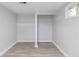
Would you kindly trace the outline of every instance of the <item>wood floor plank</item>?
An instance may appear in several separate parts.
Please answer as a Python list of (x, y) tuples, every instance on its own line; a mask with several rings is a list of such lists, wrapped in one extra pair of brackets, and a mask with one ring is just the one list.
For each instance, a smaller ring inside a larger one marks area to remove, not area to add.
[(46, 43), (42, 42), (41, 43), (40, 41), (39, 46), (38, 48), (35, 48), (33, 43), (29, 42), (28, 43), (26, 42), (19, 42), (17, 43), (2, 56), (3, 57), (64, 57), (62, 53), (51, 43), (49, 42), (44, 42)]

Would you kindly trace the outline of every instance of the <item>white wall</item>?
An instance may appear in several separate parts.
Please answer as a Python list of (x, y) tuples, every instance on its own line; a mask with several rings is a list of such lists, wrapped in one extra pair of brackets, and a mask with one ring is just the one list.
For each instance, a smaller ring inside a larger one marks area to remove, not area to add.
[[(18, 37), (17, 38), (19, 42), (34, 42), (35, 40), (35, 15), (34, 14), (30, 14), (28, 15), (18, 15), (17, 20), (17, 35)], [(38, 18), (39, 22), (38, 22), (40, 26), (38, 26), (39, 30), (39, 32), (38, 41), (43, 42), (48, 42), (52, 41), (52, 16), (51, 15), (47, 16), (46, 15), (44, 16), (38, 16)]]
[(53, 34), (52, 36), (53, 33), (53, 29), (52, 22), (53, 18), (52, 20), (53, 16), (54, 15), (38, 15), (38, 41), (43, 42), (51, 42), (53, 38)]
[(5, 50), (15, 42), (17, 37), (16, 36), (16, 15), (7, 9), (2, 6), (0, 6), (0, 54), (4, 52), (4, 50)]
[(55, 35), (56, 33), (55, 38), (54, 40), (59, 47), (69, 56), (74, 56), (72, 57), (77, 56), (79, 57), (79, 16), (77, 17), (66, 19), (65, 16), (65, 8), (63, 8), (60, 12), (59, 10), (59, 14), (55, 17), (55, 24), (56, 28), (55, 29)]
[(26, 42), (33, 42), (35, 39), (35, 26), (34, 21), (35, 23), (35, 18), (34, 14), (29, 14), (27, 15), (18, 15), (17, 20), (17, 37), (18, 41), (23, 42), (21, 41)]

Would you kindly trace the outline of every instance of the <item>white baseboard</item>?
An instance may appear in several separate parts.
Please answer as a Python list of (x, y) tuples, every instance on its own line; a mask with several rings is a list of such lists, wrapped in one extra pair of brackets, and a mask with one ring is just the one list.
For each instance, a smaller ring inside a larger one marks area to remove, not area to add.
[[(33, 40), (19, 40), (16, 42), (36, 42)], [(40, 40), (37, 42), (51, 42), (51, 40)]]
[(3, 51), (0, 53), (0, 57), (1, 56), (4, 54), (17, 43), (15, 42)]
[(56, 44), (53, 40), (52, 42), (58, 49), (65, 57), (69, 57), (68, 54), (67, 54), (60, 48), (58, 44)]
[(35, 42), (32, 40), (17, 40), (17, 42)]

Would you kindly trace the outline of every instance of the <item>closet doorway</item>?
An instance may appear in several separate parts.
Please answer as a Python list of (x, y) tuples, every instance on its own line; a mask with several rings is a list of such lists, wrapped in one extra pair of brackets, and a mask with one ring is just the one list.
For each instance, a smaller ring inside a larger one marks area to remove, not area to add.
[(48, 15), (40, 14), (36, 14), (35, 17), (36, 15), (35, 21), (36, 19), (35, 26), (35, 30), (36, 28), (35, 32), (36, 30), (35, 34), (36, 32), (35, 36), (36, 40), (35, 38), (35, 47), (39, 47), (39, 42), (52, 42), (53, 36), (53, 17), (52, 19), (53, 15), (50, 15), (46, 14)]

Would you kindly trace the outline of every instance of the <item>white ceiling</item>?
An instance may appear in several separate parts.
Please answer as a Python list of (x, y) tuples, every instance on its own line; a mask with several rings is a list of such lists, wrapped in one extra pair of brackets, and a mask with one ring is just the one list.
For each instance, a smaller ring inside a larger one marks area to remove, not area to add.
[(45, 12), (50, 13), (55, 13), (65, 4), (67, 3), (65, 2), (27, 2), (27, 4), (22, 5), (24, 4), (20, 4), (17, 2), (0, 2), (0, 4), (1, 4), (12, 11), (18, 14), (25, 14), (38, 12), (42, 12), (47, 13)]

